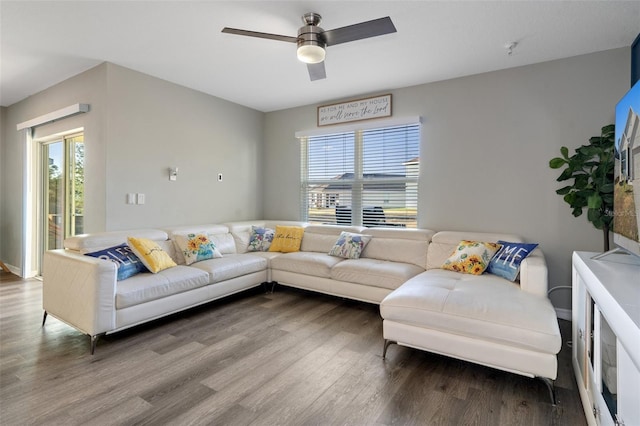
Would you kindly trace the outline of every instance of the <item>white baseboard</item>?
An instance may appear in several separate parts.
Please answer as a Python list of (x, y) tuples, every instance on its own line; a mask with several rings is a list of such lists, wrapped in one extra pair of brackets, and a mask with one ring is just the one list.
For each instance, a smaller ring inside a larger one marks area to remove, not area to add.
[(9, 269), (12, 274), (19, 276), (21, 276), (21, 269), (13, 265), (7, 264), (5, 262), (5, 266)]
[(569, 321), (573, 320), (572, 319), (572, 313), (571, 309), (559, 308), (555, 308), (556, 312), (557, 318)]

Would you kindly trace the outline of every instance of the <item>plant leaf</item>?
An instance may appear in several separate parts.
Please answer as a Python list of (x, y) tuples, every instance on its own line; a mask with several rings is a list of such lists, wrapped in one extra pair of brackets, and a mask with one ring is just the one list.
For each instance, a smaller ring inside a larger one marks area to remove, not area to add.
[(568, 162), (564, 159), (559, 157), (558, 157), (551, 159), (549, 162), (549, 167), (553, 169), (557, 169), (561, 167)]
[(603, 200), (602, 199), (599, 194), (595, 193), (588, 197), (588, 207), (590, 210), (595, 209), (599, 209), (602, 205)]
[(605, 183), (607, 184), (603, 184), (600, 188), (600, 192), (607, 194), (613, 193), (614, 191), (614, 184), (612, 183)]
[(566, 186), (557, 190), (556, 191), (557, 194), (560, 195), (564, 195), (569, 193), (573, 188), (572, 186)]
[(565, 158), (563, 159), (568, 159), (568, 148), (564, 146), (563, 145), (560, 149), (561, 155)]

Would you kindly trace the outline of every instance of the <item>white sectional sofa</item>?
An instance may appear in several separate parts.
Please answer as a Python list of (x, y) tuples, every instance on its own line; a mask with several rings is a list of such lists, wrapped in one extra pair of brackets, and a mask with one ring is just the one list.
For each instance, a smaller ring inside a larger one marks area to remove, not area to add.
[[(512, 282), (496, 276), (485, 274), (477, 276), (442, 270), (440, 266), (461, 240), (496, 241), (500, 239), (517, 242), (520, 238), (512, 235), (454, 232), (436, 232), (423, 229), (373, 228), (333, 225), (307, 225), (299, 222), (277, 221), (247, 221), (222, 224), (110, 232), (73, 237), (65, 240), (65, 249), (45, 252), (43, 268), (43, 326), (48, 313), (91, 337), (91, 354), (99, 336), (115, 332), (267, 283), (286, 285), (380, 305), (384, 334), (384, 357), (391, 342), (450, 356), (531, 377), (540, 377), (548, 384), (554, 402), (553, 383), (557, 373), (556, 354), (560, 351), (561, 339), (555, 312), (547, 296), (547, 268), (542, 252), (538, 249), (522, 262), (519, 282)], [(121, 281), (116, 280), (117, 269), (113, 262), (82, 255), (86, 253), (124, 243), (130, 236), (153, 239), (178, 265), (155, 274), (145, 272)], [(275, 228), (277, 224), (305, 227), (300, 251), (289, 253), (247, 251), (252, 226)], [(176, 237), (188, 233), (206, 233), (223, 256), (187, 265), (173, 241)], [(370, 235), (371, 239), (358, 259), (345, 259), (327, 254), (342, 231)]]

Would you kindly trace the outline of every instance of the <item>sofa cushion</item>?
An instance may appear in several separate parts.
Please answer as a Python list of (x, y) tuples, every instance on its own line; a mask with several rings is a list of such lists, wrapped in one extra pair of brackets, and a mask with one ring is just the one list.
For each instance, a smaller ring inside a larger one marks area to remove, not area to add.
[(371, 239), (372, 236), (361, 234), (342, 231), (336, 242), (329, 252), (328, 255), (351, 259), (358, 259), (360, 256), (363, 250)]
[(412, 277), (424, 271), (424, 269), (409, 263), (392, 262), (375, 259), (369, 259), (361, 258), (356, 260), (349, 259), (335, 265), (331, 270), (331, 278), (340, 281), (360, 284), (389, 289), (396, 289), (406, 281)]
[(386, 320), (422, 327), (430, 328), (467, 337), (484, 339), (536, 351), (552, 354), (558, 353), (561, 346), (561, 339), (555, 311), (548, 298), (521, 291), (518, 285), (496, 276), (488, 274), (477, 276), (436, 269), (432, 269), (417, 275), (387, 296), (381, 303), (381, 315)]
[(372, 236), (372, 239), (364, 250), (361, 257), (368, 258), (406, 263), (410, 263), (420, 267), (426, 270), (428, 245), (435, 231), (424, 229), (382, 228), (375, 228), (371, 229), (367, 229), (366, 233)]
[(286, 271), (325, 278), (331, 278), (331, 269), (336, 265), (344, 260), (342, 258), (331, 256), (326, 253), (306, 252), (296, 252), (283, 254), (272, 259), (270, 263), (272, 269)]
[(475, 275), (480, 275), (485, 271), (494, 255), (501, 246), (498, 243), (462, 240), (458, 245), (451, 255), (445, 261), (442, 266), (442, 269), (463, 273)]
[(199, 269), (208, 273), (210, 282), (215, 283), (227, 280), (241, 276), (265, 270), (269, 261), (265, 258), (248, 254), (225, 255), (221, 258), (211, 259), (200, 262), (194, 263), (191, 267)]
[(222, 255), (231, 254), (237, 253), (235, 243), (233, 236), (228, 232), (223, 233), (207, 233), (209, 238), (216, 246)]
[(361, 232), (367, 228), (351, 226), (331, 225), (310, 225), (306, 227), (301, 246), (301, 251), (327, 253), (331, 250), (341, 232), (363, 233)]
[[(234, 240), (227, 226), (218, 224), (204, 224), (202, 225), (181, 226), (166, 228), (164, 228), (171, 240), (175, 240), (177, 235), (198, 234), (205, 234), (215, 245), (221, 254), (229, 254), (236, 253), (236, 249)], [(176, 250), (175, 256), (171, 257), (179, 264), (184, 264), (185, 260), (181, 250)]]
[(64, 240), (64, 248), (77, 251), (83, 254), (94, 251), (100, 250), (114, 246), (127, 243), (127, 238), (131, 236), (150, 239), (156, 241), (164, 241), (168, 239), (168, 234), (164, 231), (156, 229), (138, 229), (140, 230), (120, 231), (111, 231), (87, 234), (70, 237)]
[(118, 282), (116, 293), (116, 309), (121, 309), (158, 299), (204, 286), (209, 283), (209, 276), (206, 272), (190, 267), (182, 265), (158, 272), (157, 274), (146, 273), (142, 273), (123, 281)]
[[(254, 221), (247, 221), (231, 222), (225, 223), (229, 230), (235, 242), (236, 252), (239, 253), (247, 253), (251, 234), (251, 227), (255, 226), (274, 229), (277, 225), (300, 226), (304, 227), (307, 225), (305, 222), (291, 221), (252, 220)], [(225, 254), (224, 251), (221, 253)]]

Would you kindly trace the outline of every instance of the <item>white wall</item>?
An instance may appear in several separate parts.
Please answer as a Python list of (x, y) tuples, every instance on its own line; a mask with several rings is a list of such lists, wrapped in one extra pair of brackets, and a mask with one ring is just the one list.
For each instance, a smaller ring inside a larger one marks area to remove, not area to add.
[[(570, 285), (571, 253), (575, 250), (602, 251), (602, 234), (583, 218), (574, 218), (569, 207), (554, 191), (564, 185), (554, 181), (560, 172), (548, 168), (548, 160), (558, 155), (561, 145), (575, 148), (587, 142), (589, 137), (600, 134), (601, 127), (614, 121), (614, 106), (629, 88), (630, 49), (617, 49), (588, 55), (395, 90), (380, 90), (378, 94), (393, 93), (393, 116), (398, 117), (419, 115), (423, 117), (419, 203), (419, 227), (441, 230), (475, 230), (498, 231), (518, 234), (533, 242), (539, 242), (546, 255), (550, 273), (550, 286)], [(316, 105), (267, 113), (265, 124), (265, 173), (263, 187), (266, 202), (264, 211), (267, 218), (299, 219), (299, 145), (294, 136), (295, 131), (316, 128)], [(558, 290), (551, 297), (556, 307), (570, 309), (570, 291)]]

